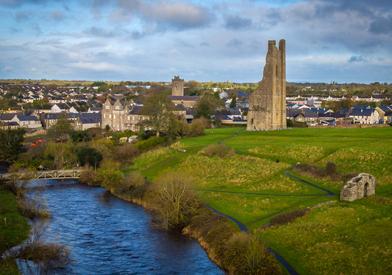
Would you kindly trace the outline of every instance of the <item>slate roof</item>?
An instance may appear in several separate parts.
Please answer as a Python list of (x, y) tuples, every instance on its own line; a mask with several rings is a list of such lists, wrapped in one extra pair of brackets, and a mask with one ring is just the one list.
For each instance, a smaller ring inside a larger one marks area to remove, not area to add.
[(79, 114), (77, 113), (46, 113), (48, 114), (44, 114), (44, 119), (51, 120), (57, 120), (61, 118), (77, 118)]
[(380, 109), (384, 111), (386, 113), (388, 113), (392, 111), (392, 106), (391, 106), (384, 105), (380, 106)]
[(18, 114), (14, 113), (3, 113), (1, 114), (0, 115), (0, 120), (10, 120), (16, 115)]
[(79, 118), (82, 124), (86, 124), (99, 123), (101, 122), (101, 114), (99, 113), (80, 113), (79, 116)]
[(16, 116), (18, 117), (17, 118), (21, 121), (39, 121), (39, 120), (36, 116), (28, 115), (24, 115), (20, 114)]
[(133, 105), (135, 106), (131, 106), (129, 112), (129, 114), (136, 115), (141, 115), (142, 110), (143, 106)]
[(349, 115), (352, 116), (371, 116), (374, 111), (374, 109), (372, 108), (368, 108), (362, 109), (358, 108), (354, 108), (350, 111)]

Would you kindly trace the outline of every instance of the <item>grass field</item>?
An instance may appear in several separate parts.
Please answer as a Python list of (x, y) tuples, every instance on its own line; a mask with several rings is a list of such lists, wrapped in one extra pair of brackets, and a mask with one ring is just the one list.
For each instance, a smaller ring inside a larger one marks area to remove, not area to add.
[[(210, 129), (205, 136), (183, 139), (169, 148), (161, 148), (144, 154), (137, 158), (131, 169), (139, 170), (151, 180), (162, 174), (173, 170), (193, 178), (200, 198), (208, 205), (238, 220), (264, 239), (267, 243), (285, 257), (300, 273), (315, 274), (337, 274), (386, 273), (392, 262), (392, 236), (385, 232), (392, 232), (392, 173), (390, 167), (392, 163), (392, 127), (388, 128), (312, 129), (292, 129), (283, 131), (261, 132), (247, 132), (241, 128)], [(337, 182), (330, 179), (316, 179), (309, 175), (298, 174), (291, 171), (291, 165), (298, 163), (304, 163), (323, 166), (328, 162), (335, 162), (340, 173), (350, 173), (367, 172), (373, 174), (377, 180), (376, 199), (372, 198), (349, 204), (338, 202), (338, 194), (343, 182)], [(308, 214), (286, 225), (265, 228), (261, 226), (266, 224), (276, 215), (305, 207), (313, 207)], [(236, 155), (224, 158), (203, 156), (199, 151), (213, 143), (223, 143), (235, 150)], [(288, 171), (312, 184), (307, 184), (286, 176)], [(336, 195), (330, 196), (317, 186), (330, 190)], [(334, 204), (326, 204), (320, 207), (315, 206), (327, 201), (334, 201)]]
[[(10, 248), (18, 244), (27, 239), (29, 232), (29, 226), (26, 219), (19, 212), (17, 203), (16, 198), (12, 193), (3, 189), (0, 185), (0, 255), (5, 251)], [(18, 274), (18, 270), (14, 261), (12, 259), (8, 261), (0, 262), (0, 274)]]

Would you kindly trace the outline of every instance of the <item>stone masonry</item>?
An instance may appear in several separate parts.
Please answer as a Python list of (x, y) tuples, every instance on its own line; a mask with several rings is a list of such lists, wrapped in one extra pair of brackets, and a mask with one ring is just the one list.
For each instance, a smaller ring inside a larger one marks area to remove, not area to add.
[(276, 47), (276, 41), (272, 40), (268, 41), (268, 50), (266, 58), (266, 63), (264, 68), (262, 80), (258, 89), (250, 95), (249, 102), (249, 111), (247, 117), (247, 131), (254, 131), (271, 130), (284, 129), (287, 127), (286, 120), (286, 73), (285, 40), (279, 40), (279, 48)]
[(172, 96), (184, 96), (184, 80), (182, 79), (178, 76), (174, 76), (174, 78), (172, 80)]
[(340, 194), (340, 200), (344, 201), (348, 201), (350, 202), (370, 196), (375, 194), (376, 181), (374, 176), (366, 173), (362, 173), (348, 181), (343, 187)]

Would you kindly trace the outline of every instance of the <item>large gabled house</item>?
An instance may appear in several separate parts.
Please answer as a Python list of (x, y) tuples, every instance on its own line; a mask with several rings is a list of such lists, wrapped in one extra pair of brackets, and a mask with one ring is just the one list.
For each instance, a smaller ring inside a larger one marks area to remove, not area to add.
[(80, 130), (86, 130), (92, 128), (101, 128), (101, 114), (99, 113), (93, 113), (86, 112), (82, 113), (79, 113), (76, 120), (75, 121), (75, 129)]
[(130, 104), (123, 98), (119, 97), (108, 97), (103, 105), (102, 112), (102, 128), (111, 127), (109, 128), (115, 131), (122, 131), (127, 130), (138, 131), (140, 127), (141, 122), (147, 117), (141, 114), (142, 106), (138, 105)]
[(352, 108), (351, 109), (348, 116), (352, 119), (354, 124), (379, 124), (380, 122), (380, 116), (378, 111), (374, 108), (367, 106), (368, 107), (360, 106), (356, 106)]

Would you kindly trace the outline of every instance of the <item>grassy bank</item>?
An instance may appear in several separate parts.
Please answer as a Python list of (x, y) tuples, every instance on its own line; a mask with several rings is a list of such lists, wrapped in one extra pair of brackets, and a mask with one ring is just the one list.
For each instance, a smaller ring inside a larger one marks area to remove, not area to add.
[[(18, 207), (18, 203), (15, 195), (6, 189), (0, 186), (0, 250), (0, 254), (1, 254), (8, 249), (19, 244), (28, 238), (29, 230), (29, 226), (25, 217), (22, 216), (20, 212)], [(9, 260), (0, 262), (0, 274), (18, 274), (18, 270), (14, 260)]]
[[(387, 261), (392, 262), (391, 242), (392, 238), (384, 233), (391, 230), (391, 220), (392, 174), (389, 167), (392, 162), (392, 128), (340, 129), (292, 129), (284, 131), (262, 132), (248, 132), (240, 128), (209, 129), (206, 135), (193, 138), (185, 138), (168, 148), (160, 148), (143, 154), (136, 158), (128, 170), (137, 170), (152, 181), (169, 172), (180, 173), (194, 180), (194, 188), (203, 202), (247, 225), (255, 235), (260, 237), (287, 259), (290, 264), (298, 271), (309, 274), (354, 273), (385, 273), (390, 266)], [(329, 162), (336, 164), (337, 173), (342, 174), (365, 172), (373, 174), (377, 179), (377, 199), (367, 199), (352, 204), (338, 203), (338, 195), (343, 181), (326, 177), (317, 178), (310, 174), (297, 171), (290, 172), (310, 184), (288, 177), (286, 173), (294, 164), (303, 163), (324, 167)], [(309, 207), (307, 214), (284, 225), (265, 227), (276, 216)], [(209, 145), (223, 143), (236, 151), (234, 155), (226, 156), (207, 156), (201, 152)], [(323, 189), (331, 190), (336, 195), (330, 196)], [(321, 207), (313, 207), (333, 200), (334, 204), (325, 204)], [(358, 260), (362, 261), (358, 268), (354, 268)]]

